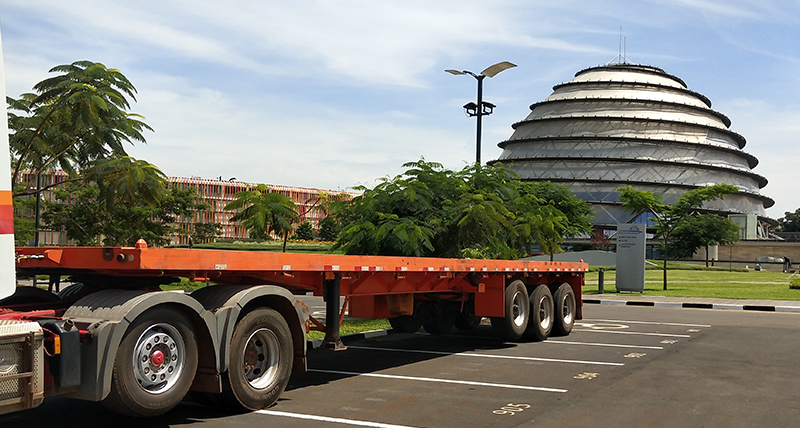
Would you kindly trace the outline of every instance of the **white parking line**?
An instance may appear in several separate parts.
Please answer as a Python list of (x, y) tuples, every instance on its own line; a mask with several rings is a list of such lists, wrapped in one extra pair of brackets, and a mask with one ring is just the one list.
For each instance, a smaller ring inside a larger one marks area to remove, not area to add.
[(618, 363), (576, 360), (570, 360), (532, 357), (514, 356), (473, 353), (465, 353), (461, 352), (457, 353), (438, 351), (418, 350), (389, 348), (375, 347), (353, 346), (348, 346), (349, 348), (356, 349), (397, 352), (429, 354), (451, 356), (461, 356), (486, 358), (505, 359), (530, 361), (549, 362), (577, 364), (597, 365), (618, 366), (623, 366), (623, 363)]
[(687, 327), (694, 327), (711, 328), (711, 325), (697, 324), (673, 323), (652, 322), (646, 321), (615, 320), (609, 320), (593, 319), (591, 320), (585, 319), (581, 321), (585, 321), (603, 322), (618, 323), (639, 324), (656, 325), (674, 326)]
[(456, 384), (502, 388), (528, 390), (559, 393), (565, 393), (569, 390), (563, 389), (541, 387), (518, 385), (492, 383), (468, 381), (463, 381), (448, 379), (392, 375), (372, 373), (363, 373), (332, 370), (309, 369), (308, 372), (314, 372), (345, 375), (348, 376), (361, 376), (382, 378), (403, 380), (422, 381), (427, 382)]
[(653, 336), (666, 337), (670, 337), (689, 338), (692, 336), (688, 335), (671, 334), (653, 333), (636, 332), (620, 331), (601, 330), (589, 329), (575, 329), (573, 331), (585, 332), (606, 333), (617, 334), (634, 335)]
[(542, 342), (542, 343), (576, 345), (594, 346), (603, 347), (633, 348), (642, 349), (648, 349), (661, 350), (665, 348), (658, 346), (627, 345), (625, 344), (595, 343), (587, 342), (582, 342), (562, 341), (549, 339)]
[(361, 421), (349, 419), (327, 417), (323, 416), (310, 415), (277, 411), (265, 410), (258, 410), (254, 412), (267, 415), (289, 417), (299, 419), (311, 420), (328, 422), (359, 426), (379, 428), (415, 428), (407, 426), (365, 421)]

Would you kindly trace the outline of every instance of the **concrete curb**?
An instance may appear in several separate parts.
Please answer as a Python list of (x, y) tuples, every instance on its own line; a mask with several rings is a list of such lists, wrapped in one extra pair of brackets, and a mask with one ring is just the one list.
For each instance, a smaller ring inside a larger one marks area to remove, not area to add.
[(785, 312), (800, 313), (800, 306), (783, 306), (761, 305), (744, 305), (715, 303), (679, 302), (663, 302), (653, 301), (596, 299), (583, 299), (583, 303), (588, 304), (598, 304), (615, 305), (638, 306), (666, 307), (679, 308), (708, 309), (735, 310), (743, 310), (769, 312)]

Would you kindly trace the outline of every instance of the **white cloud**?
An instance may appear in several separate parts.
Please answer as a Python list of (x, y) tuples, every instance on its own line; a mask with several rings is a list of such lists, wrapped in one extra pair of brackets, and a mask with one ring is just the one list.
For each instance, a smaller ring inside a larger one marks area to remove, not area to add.
[[(131, 154), (151, 161), (173, 175), (219, 177), (314, 187), (346, 187), (400, 172), (400, 164), (424, 156), (458, 169), (474, 157), (475, 120), (461, 117), (461, 105), (475, 97), (474, 78), (445, 76), (443, 68), (477, 69), (507, 59), (521, 66), (487, 82), (485, 98), (499, 107), (484, 123), (483, 156), (486, 161), (500, 155), (495, 143), (511, 135), (511, 123), (524, 119), (530, 104), (546, 98), (553, 85), (569, 80), (576, 71), (610, 60), (616, 55), (620, 24), (632, 61), (646, 61), (686, 80), (692, 89), (711, 96), (716, 108), (732, 118), (734, 129), (749, 138), (748, 150), (762, 161), (756, 171), (771, 180), (764, 193), (778, 202), (770, 212), (800, 208), (795, 196), (792, 157), (798, 159), (791, 136), (800, 120), (799, 108), (783, 107), (796, 98), (800, 86), (790, 78), (796, 66), (791, 41), (797, 39), (798, 6), (775, 0), (700, 0), (625, 2), (494, 0), (409, 0), (402, 2), (363, 0), (233, 1), (217, 2), (196, 0), (113, 2), (97, 0), (55, 1), (4, 0), (2, 19), (9, 95), (16, 96), (46, 76), (51, 66), (88, 58), (122, 70), (140, 91), (135, 107), (156, 130), (148, 145), (132, 148)], [(762, 103), (753, 100), (721, 101), (716, 98), (763, 97)]]
[[(471, 157), (471, 141), (461, 141), (442, 129), (420, 127), (413, 122), (414, 117), (406, 115), (390, 116), (391, 122), (381, 113), (352, 115), (314, 105), (299, 103), (286, 105), (281, 109), (254, 109), (248, 104), (208, 89), (179, 93), (186, 89), (185, 82), (160, 79), (166, 86), (157, 91), (151, 91), (140, 100), (148, 123), (156, 129), (156, 133), (146, 137), (150, 143), (129, 149), (130, 154), (160, 166), (167, 175), (236, 178), (240, 180), (322, 188), (347, 188), (359, 183), (373, 185), (376, 178), (401, 172), (400, 164), (422, 157), (442, 162), (453, 168), (462, 168), (464, 158)], [(279, 101), (262, 99), (262, 104), (269, 105)]]
[[(700, 0), (672, 0), (671, 3), (682, 5), (709, 14), (740, 18), (757, 19), (761, 16), (759, 12), (753, 10), (753, 4), (743, 4), (737, 5), (735, 1), (728, 0), (724, 1)], [(756, 9), (759, 9), (756, 5)]]
[[(602, 52), (598, 47), (569, 41), (541, 31), (513, 11), (518, 2), (442, 1), (379, 2), (364, 0), (337, 1), (255, 2), (198, 3), (194, 1), (166, 2), (109, 3), (97, 0), (79, 2), (83, 6), (51, 0), (25, 6), (59, 30), (69, 34), (70, 39), (111, 50), (111, 46), (125, 45), (134, 55), (142, 55), (153, 49), (183, 58), (190, 58), (263, 73), (325, 76), (330, 74), (353, 78), (362, 83), (386, 83), (403, 86), (425, 86), (421, 75), (439, 62), (469, 56), (490, 46), (498, 46), (578, 52)], [(574, 31), (586, 31), (575, 23)]]
[(776, 218), (783, 217), (785, 211), (793, 212), (800, 207), (800, 170), (797, 163), (800, 158), (800, 146), (797, 141), (800, 130), (800, 106), (777, 106), (763, 100), (736, 99), (720, 103), (720, 109), (732, 119), (732, 130), (744, 135), (748, 142), (744, 150), (759, 158), (759, 164), (753, 171), (764, 176), (769, 180), (769, 184), (762, 190), (762, 194), (775, 199), (775, 205), (766, 211), (769, 217)]

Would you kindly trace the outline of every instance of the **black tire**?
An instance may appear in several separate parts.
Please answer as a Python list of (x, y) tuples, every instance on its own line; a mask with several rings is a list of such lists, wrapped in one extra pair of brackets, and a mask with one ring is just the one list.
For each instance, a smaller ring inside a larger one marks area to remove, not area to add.
[(530, 296), (531, 316), (525, 335), (539, 341), (545, 340), (551, 333), (554, 323), (554, 312), (553, 297), (549, 289), (546, 285), (539, 285), (535, 287)]
[(456, 321), (458, 314), (454, 312), (444, 312), (436, 315), (435, 318), (426, 319), (423, 323), (423, 327), (427, 333), (436, 335), (443, 334), (447, 334), (451, 332)]
[(15, 291), (14, 294), (4, 299), (0, 300), (0, 307), (14, 305), (40, 303), (56, 302), (61, 299), (55, 294), (46, 290), (30, 286), (18, 286)]
[(84, 287), (84, 283), (75, 283), (71, 285), (64, 288), (58, 293), (58, 297), (63, 300), (71, 299), (76, 296), (83, 291)]
[(477, 329), (480, 324), (482, 317), (477, 316), (472, 313), (463, 312), (456, 318), (455, 325), (456, 328), (463, 331), (473, 331)]
[(529, 321), (530, 313), (530, 300), (524, 284), (521, 280), (516, 280), (509, 285), (505, 290), (505, 317), (491, 317), (491, 324), (496, 334), (505, 340), (512, 341), (520, 339), (525, 332)]
[(402, 333), (416, 333), (423, 326), (424, 316), (420, 312), (415, 310), (414, 314), (410, 315), (405, 315), (389, 318), (389, 322), (393, 330)]
[(137, 317), (128, 329), (118, 349), (113, 368), (111, 392), (103, 401), (104, 406), (115, 412), (136, 417), (149, 417), (162, 414), (170, 410), (182, 400), (192, 384), (198, 361), (197, 347), (191, 321), (182, 313), (173, 308), (160, 307), (146, 311)]
[(226, 403), (222, 399), (222, 394), (193, 391), (190, 391), (189, 394), (190, 397), (199, 404), (206, 407), (226, 407)]
[(290, 328), (282, 316), (275, 310), (268, 308), (260, 308), (252, 311), (237, 322), (230, 344), (229, 368), (223, 375), (223, 401), (229, 405), (237, 405), (248, 410), (257, 410), (265, 408), (276, 402), (287, 386), (291, 373), (293, 361), (293, 343)]
[(552, 335), (557, 336), (564, 336), (569, 335), (574, 325), (576, 309), (576, 301), (574, 292), (572, 288), (569, 284), (562, 284), (556, 291), (553, 297), (554, 302), (555, 316)]

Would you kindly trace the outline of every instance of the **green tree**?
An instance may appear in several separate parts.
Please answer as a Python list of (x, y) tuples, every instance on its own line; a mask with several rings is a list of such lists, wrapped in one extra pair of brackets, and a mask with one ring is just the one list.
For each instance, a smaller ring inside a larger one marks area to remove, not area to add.
[(776, 230), (786, 232), (800, 232), (800, 207), (794, 213), (790, 212), (785, 212), (783, 217), (778, 219), (778, 226)]
[(236, 222), (241, 222), (246, 228), (250, 230), (251, 236), (260, 237), (268, 237), (271, 231), (284, 237), (283, 251), (286, 251), (286, 240), (292, 229), (292, 224), (298, 217), (296, 205), (287, 197), (277, 192), (272, 192), (265, 184), (260, 184), (254, 188), (235, 194), (236, 199), (225, 206), (224, 210), (239, 210), (229, 221)]
[(14, 236), (15, 246), (27, 246), (34, 239), (36, 230), (34, 221), (18, 216), (17, 213), (24, 210), (29, 211), (35, 208), (35, 199), (18, 197), (13, 199), (14, 219)]
[(194, 243), (205, 243), (214, 242), (216, 238), (222, 234), (222, 224), (213, 222), (198, 222), (193, 224), (193, 229), (191, 237)]
[(636, 190), (631, 185), (618, 189), (619, 198), (626, 210), (637, 216), (646, 212), (652, 213), (655, 217), (653, 219), (656, 238), (661, 238), (663, 242), (663, 289), (667, 291), (667, 265), (669, 242), (674, 236), (676, 229), (688, 223), (693, 215), (697, 214), (704, 203), (725, 197), (729, 194), (738, 192), (738, 187), (731, 185), (723, 184), (716, 185), (688, 190), (679, 197), (675, 205), (667, 205), (662, 202), (662, 197), (649, 191)]
[[(33, 85), (34, 93), (23, 94), (17, 99), (7, 98), (8, 106), (9, 140), (12, 159), (12, 184), (15, 198), (35, 196), (50, 188), (78, 181), (88, 186), (93, 183), (99, 186), (100, 195), (109, 205), (119, 192), (126, 202), (143, 199), (152, 204), (156, 203), (165, 191), (164, 174), (154, 165), (128, 157), (124, 147), (126, 143), (145, 142), (143, 132), (151, 129), (138, 114), (129, 112), (131, 99), (135, 101), (136, 89), (120, 71), (92, 61), (78, 61), (54, 67), (49, 72), (58, 74)], [(21, 173), (26, 167), (38, 173), (60, 169), (67, 173), (68, 179), (41, 187), (37, 184), (33, 187), (20, 185)]]
[(13, 169), (12, 186), (18, 184), (22, 168), (29, 168), (42, 171), (58, 168), (67, 172), (72, 180), (83, 179), (83, 174), (90, 171), (100, 162), (126, 155), (124, 148), (124, 143), (145, 142), (143, 130), (153, 130), (142, 121), (143, 117), (128, 111), (130, 105), (128, 98), (135, 100), (136, 89), (119, 70), (107, 68), (104, 64), (88, 61), (77, 61), (71, 64), (55, 66), (49, 72), (59, 74), (44, 80), (34, 86), (35, 93), (22, 94), (19, 99), (8, 98), (9, 112), (10, 143)]
[(469, 165), (460, 171), (445, 170), (439, 163), (427, 162), (422, 160), (405, 164), (406, 172), (393, 178), (384, 178), (375, 188), (357, 187), (362, 193), (333, 213), (343, 226), (336, 248), (342, 248), (349, 254), (406, 255), (410, 256), (514, 258), (524, 254), (530, 246), (536, 244), (551, 251), (556, 251), (561, 237), (578, 230), (583, 219), (570, 218), (555, 206), (555, 199), (548, 200), (536, 195), (536, 185), (520, 181), (518, 177), (501, 166)]
[(318, 235), (321, 240), (326, 241), (335, 241), (338, 239), (341, 229), (341, 225), (335, 220), (334, 216), (330, 215), (320, 220), (319, 224), (319, 228)]
[(151, 246), (163, 246), (170, 242), (168, 235), (175, 233), (187, 233), (175, 225), (179, 216), (188, 216), (199, 210), (207, 209), (208, 205), (199, 201), (199, 197), (194, 189), (169, 188), (156, 205), (143, 200), (126, 201), (122, 195), (112, 198), (110, 206), (108, 196), (102, 194), (100, 185), (93, 183), (87, 186), (76, 183), (69, 183), (62, 188), (54, 189), (56, 200), (52, 202), (45, 202), (45, 210), (42, 216), (43, 223), (52, 230), (64, 230), (68, 238), (80, 245), (132, 246), (140, 239), (144, 239)]
[(706, 267), (708, 267), (708, 252), (709, 246), (718, 245), (728, 245), (738, 241), (739, 235), (739, 227), (729, 219), (715, 214), (698, 214), (690, 217), (676, 228), (674, 232), (674, 241), (672, 247), (675, 251), (677, 257), (682, 258), (691, 258), (699, 248), (705, 247), (706, 261)]
[(294, 239), (305, 240), (312, 240), (316, 237), (316, 232), (313, 227), (311, 223), (307, 221), (302, 221), (299, 225), (293, 236)]
[(558, 232), (566, 237), (576, 237), (581, 236), (590, 231), (593, 225), (593, 212), (589, 203), (581, 199), (576, 197), (570, 188), (566, 186), (549, 182), (534, 182), (529, 184), (531, 193), (563, 213), (567, 219), (563, 230)]

